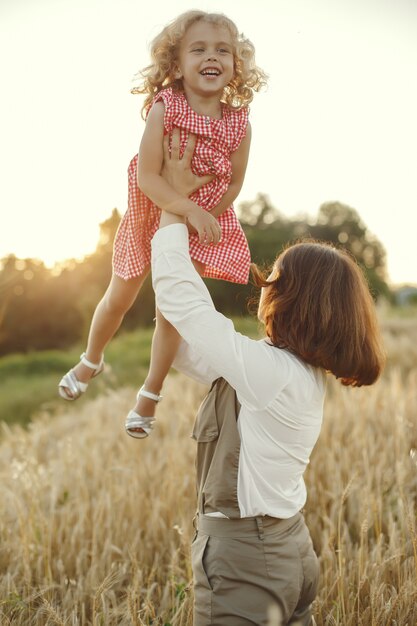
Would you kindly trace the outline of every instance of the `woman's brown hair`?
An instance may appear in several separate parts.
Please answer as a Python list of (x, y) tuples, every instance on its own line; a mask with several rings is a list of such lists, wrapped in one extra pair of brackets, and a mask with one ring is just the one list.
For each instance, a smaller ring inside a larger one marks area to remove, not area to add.
[(383, 368), (385, 357), (373, 300), (364, 275), (357, 263), (345, 250), (336, 248), (329, 244), (308, 239), (290, 246), (279, 255), (274, 264), (271, 276), (267, 277), (256, 265), (252, 264), (252, 274), (256, 286), (265, 288), (261, 300), (259, 313), (269, 338), (275, 347), (287, 349), (298, 356), (307, 363), (331, 372), (345, 385), (358, 386), (375, 383)]

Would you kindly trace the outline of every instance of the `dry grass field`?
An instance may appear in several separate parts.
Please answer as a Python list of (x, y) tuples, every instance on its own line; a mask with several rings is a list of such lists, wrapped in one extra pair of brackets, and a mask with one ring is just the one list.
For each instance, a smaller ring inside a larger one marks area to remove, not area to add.
[[(69, 404), (54, 419), (39, 414), (28, 429), (4, 426), (0, 446), (0, 625), (75, 626), (152, 625), (191, 626), (192, 591), (189, 546), (193, 534), (191, 521), (195, 505), (194, 472), (195, 445), (189, 435), (196, 410), (205, 389), (183, 377), (172, 374), (167, 381), (155, 431), (147, 441), (136, 441), (124, 435), (123, 420), (135, 394), (130, 388), (112, 392), (80, 406)], [(385, 321), (384, 331), (389, 361), (384, 377), (372, 388), (346, 389), (330, 381), (323, 430), (306, 475), (309, 497), (305, 515), (321, 562), (321, 587), (314, 609), (317, 626), (417, 626), (417, 319)]]

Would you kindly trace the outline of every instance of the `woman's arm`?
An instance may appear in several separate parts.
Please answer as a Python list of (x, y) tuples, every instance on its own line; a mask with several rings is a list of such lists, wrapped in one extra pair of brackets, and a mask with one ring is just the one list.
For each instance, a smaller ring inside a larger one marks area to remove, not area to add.
[(208, 291), (192, 264), (189, 254), (188, 232), (184, 224), (173, 224), (169, 215), (162, 213), (160, 228), (152, 242), (152, 275), (157, 305), (164, 316), (178, 331), (194, 354), (199, 354), (205, 361), (210, 370), (225, 378), (238, 393), (240, 401), (259, 409), (267, 406), (288, 381), (288, 362), (278, 350), (269, 346), (266, 342), (253, 340), (235, 331), (232, 321), (216, 311)]
[(164, 139), (164, 104), (157, 101), (152, 108), (148, 116), (139, 151), (137, 179), (138, 185), (145, 195), (149, 198), (161, 209), (187, 219), (198, 232), (201, 243), (217, 243), (221, 236), (221, 231), (216, 219), (209, 213), (187, 198), (183, 197), (168, 184), (161, 175), (164, 153), (163, 143)]
[(202, 354), (192, 349), (188, 343), (182, 338), (173, 362), (172, 367), (176, 370), (204, 385), (211, 385), (213, 381), (219, 378), (220, 374), (211, 368)]

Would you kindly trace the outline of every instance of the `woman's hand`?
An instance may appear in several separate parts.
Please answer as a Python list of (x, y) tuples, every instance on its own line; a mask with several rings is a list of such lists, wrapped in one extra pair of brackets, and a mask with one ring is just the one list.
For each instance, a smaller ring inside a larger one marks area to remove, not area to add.
[(165, 134), (163, 143), (164, 153), (164, 160), (161, 175), (172, 188), (183, 196), (187, 197), (204, 185), (212, 181), (214, 177), (210, 175), (200, 177), (194, 174), (191, 168), (191, 163), (196, 143), (196, 135), (192, 134), (188, 136), (187, 143), (182, 158), (180, 158), (180, 131), (177, 127), (172, 130), (171, 154), (169, 150), (169, 136)]
[[(193, 173), (191, 167), (191, 163), (196, 143), (197, 136), (193, 134), (189, 134), (184, 152), (182, 158), (180, 158), (180, 129), (174, 128), (172, 133), (171, 148), (171, 153), (169, 150), (169, 136), (165, 134), (163, 143), (164, 159), (161, 175), (172, 188), (183, 196), (187, 197), (202, 186), (213, 180), (214, 176), (198, 176)], [(221, 229), (216, 219), (207, 211), (194, 204), (194, 209), (186, 215), (186, 224), (190, 234), (198, 234), (200, 243), (206, 244), (211, 243), (218, 243), (221, 238)], [(165, 224), (165, 218), (162, 223)]]

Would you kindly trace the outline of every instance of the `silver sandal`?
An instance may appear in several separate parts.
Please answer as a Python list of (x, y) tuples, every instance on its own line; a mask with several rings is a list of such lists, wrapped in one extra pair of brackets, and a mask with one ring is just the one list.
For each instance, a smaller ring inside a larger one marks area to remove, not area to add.
[[(155, 417), (144, 417), (132, 410), (131, 410), (126, 417), (125, 428), (128, 435), (134, 438), (142, 439), (148, 436), (153, 428), (153, 425), (155, 421)], [(137, 394), (137, 401), (141, 395), (158, 403), (163, 399), (161, 395), (152, 393), (145, 390), (143, 385)], [(132, 430), (132, 429), (141, 428), (141, 431)]]
[[(79, 398), (87, 390), (88, 384), (87, 382), (83, 382), (78, 380), (73, 370), (72, 369), (63, 376), (59, 384), (58, 389), (59, 395), (64, 399), (68, 401), (73, 401)], [(91, 378), (98, 376), (104, 370), (104, 358), (103, 356), (98, 364), (93, 363), (86, 358), (86, 353), (85, 352), (80, 355), (80, 361), (86, 366), (94, 371)], [(72, 396), (67, 393), (66, 389), (68, 389), (72, 392)]]

